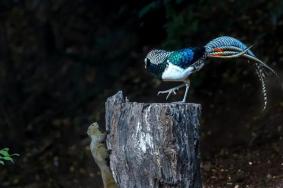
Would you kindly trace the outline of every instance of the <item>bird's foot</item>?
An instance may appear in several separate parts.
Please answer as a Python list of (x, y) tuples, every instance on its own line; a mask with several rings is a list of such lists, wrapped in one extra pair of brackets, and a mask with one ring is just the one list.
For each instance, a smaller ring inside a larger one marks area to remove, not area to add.
[(165, 94), (168, 93), (166, 97), (166, 101), (172, 94), (175, 95), (176, 95), (176, 91), (181, 88), (179, 87), (175, 87), (167, 90), (161, 91), (160, 90), (157, 94), (157, 95), (161, 94)]

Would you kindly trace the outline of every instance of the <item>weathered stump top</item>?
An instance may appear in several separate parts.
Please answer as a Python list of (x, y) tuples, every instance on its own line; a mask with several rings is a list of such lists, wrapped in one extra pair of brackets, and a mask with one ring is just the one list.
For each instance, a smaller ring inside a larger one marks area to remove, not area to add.
[(106, 103), (106, 128), (109, 133), (107, 137), (107, 146), (110, 151), (111, 149), (110, 164), (114, 178), (120, 187), (138, 187), (142, 188), (147, 187), (201, 187), (199, 151), (199, 122), (201, 106), (199, 104), (185, 103), (145, 103), (129, 102), (120, 91), (115, 95), (109, 98)]

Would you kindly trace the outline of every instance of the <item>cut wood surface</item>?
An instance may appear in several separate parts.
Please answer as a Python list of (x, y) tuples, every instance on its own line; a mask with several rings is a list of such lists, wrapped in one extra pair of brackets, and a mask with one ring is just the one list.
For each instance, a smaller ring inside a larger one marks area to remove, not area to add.
[(201, 107), (199, 104), (185, 103), (145, 103), (129, 102), (123, 95), (121, 91), (106, 100), (106, 128), (109, 134), (107, 136), (107, 148), (111, 151), (110, 160), (110, 167), (115, 180), (120, 188), (154, 188), (163, 187), (198, 188), (202, 186), (201, 182), (200, 167), (199, 142), (200, 115)]

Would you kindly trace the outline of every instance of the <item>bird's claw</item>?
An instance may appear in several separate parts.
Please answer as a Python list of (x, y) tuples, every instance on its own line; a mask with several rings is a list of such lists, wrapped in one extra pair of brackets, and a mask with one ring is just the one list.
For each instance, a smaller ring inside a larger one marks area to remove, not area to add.
[(168, 99), (171, 95), (172, 94), (176, 95), (176, 91), (179, 89), (173, 88), (168, 90), (163, 91), (159, 91), (157, 94), (157, 95), (161, 94), (165, 94), (168, 93), (166, 97), (166, 100), (168, 100)]

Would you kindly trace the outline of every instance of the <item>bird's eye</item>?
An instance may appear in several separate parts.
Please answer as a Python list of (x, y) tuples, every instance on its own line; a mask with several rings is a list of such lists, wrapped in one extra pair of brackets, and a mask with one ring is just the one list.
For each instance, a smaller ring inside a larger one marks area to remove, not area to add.
[(150, 60), (147, 58), (145, 58), (144, 62), (145, 60), (145, 69), (147, 69), (147, 68), (150, 64)]

